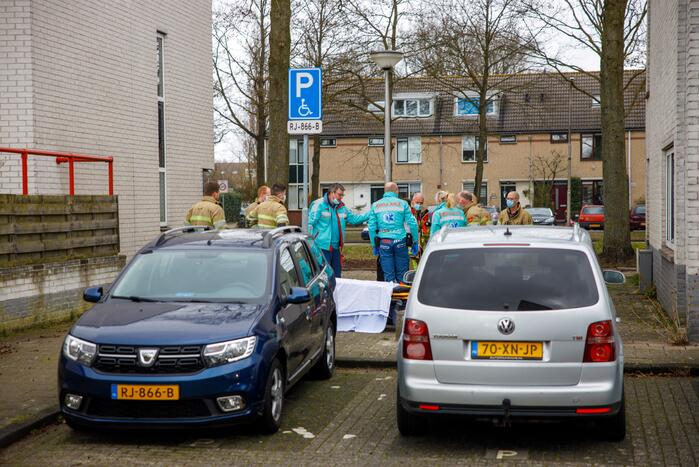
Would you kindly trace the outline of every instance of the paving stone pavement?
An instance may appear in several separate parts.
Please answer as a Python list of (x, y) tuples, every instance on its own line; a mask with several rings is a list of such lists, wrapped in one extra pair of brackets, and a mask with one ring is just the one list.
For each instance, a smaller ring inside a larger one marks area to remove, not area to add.
[(76, 433), (61, 423), (48, 426), (0, 452), (0, 465), (202, 465), (396, 465), (427, 463), (434, 465), (494, 465), (497, 452), (514, 451), (518, 456), (507, 465), (671, 465), (694, 466), (699, 464), (699, 380), (689, 378), (627, 377), (625, 381), (627, 404), (627, 440), (619, 443), (597, 441), (593, 427), (556, 423), (515, 423), (510, 429), (460, 418), (440, 420), (431, 424), (428, 435), (416, 438), (401, 438), (395, 424), (395, 399), (396, 373), (392, 370), (348, 370), (342, 369), (329, 381), (304, 380), (287, 395), (282, 428), (277, 434), (269, 436), (256, 435), (244, 427), (212, 431), (180, 432), (100, 432)]

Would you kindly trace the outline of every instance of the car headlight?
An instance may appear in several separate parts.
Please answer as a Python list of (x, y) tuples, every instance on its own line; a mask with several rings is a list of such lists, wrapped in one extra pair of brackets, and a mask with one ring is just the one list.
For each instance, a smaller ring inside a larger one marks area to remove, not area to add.
[(87, 366), (91, 365), (97, 353), (97, 345), (93, 343), (76, 338), (69, 334), (66, 337), (63, 347), (63, 352), (66, 357), (72, 360), (77, 361)]
[(256, 337), (253, 336), (245, 338), (229, 341), (207, 345), (204, 349), (203, 356), (208, 366), (214, 366), (233, 362), (247, 358), (253, 353), (256, 342)]

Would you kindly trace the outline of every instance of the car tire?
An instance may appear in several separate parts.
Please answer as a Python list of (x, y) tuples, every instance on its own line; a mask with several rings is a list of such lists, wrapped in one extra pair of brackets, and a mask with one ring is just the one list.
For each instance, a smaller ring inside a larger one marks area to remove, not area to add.
[(316, 378), (325, 380), (329, 379), (333, 376), (335, 368), (335, 330), (333, 321), (331, 320), (326, 328), (323, 345), (323, 351), (319, 360), (314, 366), (312, 370), (312, 375)]
[(609, 417), (598, 420), (596, 424), (597, 428), (597, 432), (601, 440), (617, 442), (625, 440), (626, 434), (625, 405), (623, 396), (618, 413), (611, 417)]
[(407, 437), (423, 435), (426, 431), (427, 425), (425, 417), (413, 414), (405, 410), (401, 402), (399, 391), (397, 389), (396, 408), (396, 417), (398, 429), (401, 435)]
[(271, 363), (266, 383), (263, 410), (257, 422), (257, 426), (259, 431), (264, 434), (272, 434), (278, 431), (281, 423), (285, 383), (284, 372), (278, 359), (275, 358)]

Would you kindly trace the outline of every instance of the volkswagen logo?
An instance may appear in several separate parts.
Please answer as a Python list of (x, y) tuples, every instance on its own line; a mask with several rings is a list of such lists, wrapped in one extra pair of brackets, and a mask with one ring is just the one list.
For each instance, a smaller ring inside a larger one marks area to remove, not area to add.
[(151, 367), (155, 363), (158, 353), (158, 348), (138, 348), (138, 362), (140, 366), (145, 367)]
[(515, 323), (509, 318), (502, 318), (498, 323), (498, 329), (502, 334), (507, 335), (512, 334), (515, 329)]

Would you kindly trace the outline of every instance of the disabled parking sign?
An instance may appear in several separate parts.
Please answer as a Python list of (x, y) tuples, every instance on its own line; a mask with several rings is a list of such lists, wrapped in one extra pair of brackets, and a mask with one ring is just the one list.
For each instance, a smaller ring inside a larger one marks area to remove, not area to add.
[(288, 134), (314, 134), (322, 132), (322, 73), (320, 68), (302, 68), (300, 69), (289, 69), (289, 87)]

